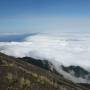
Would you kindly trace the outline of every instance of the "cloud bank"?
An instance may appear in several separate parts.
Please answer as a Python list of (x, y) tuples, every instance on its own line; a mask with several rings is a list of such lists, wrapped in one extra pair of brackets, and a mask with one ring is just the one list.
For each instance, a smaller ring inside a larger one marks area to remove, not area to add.
[[(44, 59), (48, 60), (53, 63), (58, 71), (61, 72), (67, 76), (65, 77), (69, 77), (69, 75), (64, 73), (63, 72), (63, 71), (58, 70), (61, 68), (59, 67), (62, 63), (65, 66), (76, 65), (77, 67), (77, 65), (82, 67), (86, 69), (89, 69), (90, 67), (90, 36), (89, 34), (83, 35), (85, 34), (80, 35), (82, 34), (70, 34), (72, 35), (68, 34), (55, 35), (43, 34), (36, 34), (38, 35), (29, 36), (25, 38), (24, 38), (22, 42), (0, 42), (0, 52), (2, 52), (8, 55), (16, 57), (24, 57), (26, 56), (44, 60)], [(81, 81), (83, 80), (81, 79), (80, 79)]]

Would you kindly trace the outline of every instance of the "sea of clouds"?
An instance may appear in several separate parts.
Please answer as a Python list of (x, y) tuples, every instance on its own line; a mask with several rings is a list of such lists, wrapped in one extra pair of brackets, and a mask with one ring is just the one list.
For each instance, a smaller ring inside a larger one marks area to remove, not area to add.
[(90, 34), (72, 34), (66, 33), (68, 34), (60, 34), (56, 35), (52, 34), (53, 35), (49, 34), (39, 34), (25, 37), (22, 42), (10, 41), (12, 42), (0, 42), (0, 52), (4, 53), (11, 56), (18, 57), (27, 57), (25, 56), (32, 57), (38, 59), (44, 60), (48, 60), (54, 64), (58, 71), (60, 69), (58, 68), (62, 63), (65, 67), (66, 66), (74, 65), (83, 67), (85, 69), (89, 70), (90, 66)]

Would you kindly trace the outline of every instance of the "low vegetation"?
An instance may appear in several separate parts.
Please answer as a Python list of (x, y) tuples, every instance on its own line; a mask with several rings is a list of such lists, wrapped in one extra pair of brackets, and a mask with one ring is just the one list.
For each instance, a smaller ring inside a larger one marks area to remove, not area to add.
[(12, 57), (7, 56), (3, 54), (0, 54), (0, 90), (90, 90), (88, 89), (87, 89), (81, 86), (75, 84), (67, 80), (66, 80), (63, 78), (48, 71), (35, 66), (27, 63), (23, 61), (18, 60)]

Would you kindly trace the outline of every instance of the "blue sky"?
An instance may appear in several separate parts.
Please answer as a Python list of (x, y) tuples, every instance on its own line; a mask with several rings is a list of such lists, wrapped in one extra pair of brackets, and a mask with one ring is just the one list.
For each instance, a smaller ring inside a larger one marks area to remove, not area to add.
[(18, 32), (16, 33), (21, 32), (19, 33), (28, 32), (26, 33), (31, 32), (90, 32), (90, 0), (0, 0), (0, 32), (6, 32), (4, 33), (11, 32)]

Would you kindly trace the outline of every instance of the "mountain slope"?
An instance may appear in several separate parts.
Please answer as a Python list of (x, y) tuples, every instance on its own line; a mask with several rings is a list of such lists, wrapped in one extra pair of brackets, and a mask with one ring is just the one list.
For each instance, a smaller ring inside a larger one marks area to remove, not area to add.
[(90, 90), (85, 88), (84, 87), (77, 84), (70, 82), (72, 81), (67, 80), (60, 76), (55, 74), (43, 69), (36, 66), (23, 61), (19, 59), (14, 58), (3, 54), (1, 52), (0, 55), (0, 78), (1, 76), (0, 81), (0, 89), (3, 90)]
[(63, 76), (59, 74), (61, 73), (58, 73), (52, 63), (47, 60), (45, 60), (35, 59), (31, 57), (24, 57), (22, 58), (17, 58), (19, 59), (29, 63), (40, 67), (54, 73), (59, 75), (61, 76)]
[(89, 72), (83, 68), (79, 66), (71, 66), (65, 67), (67, 66), (62, 65), (58, 68), (60, 69), (58, 71), (55, 66), (50, 62), (48, 60), (44, 60), (36, 59), (29, 57), (24, 57), (22, 58), (18, 58), (24, 61), (32, 64), (40, 67), (54, 73), (61, 76), (66, 78), (74, 82), (79, 83), (88, 83), (89, 85), (90, 81), (90, 72)]

